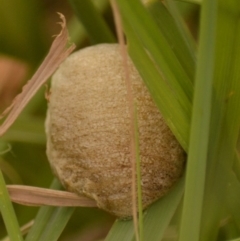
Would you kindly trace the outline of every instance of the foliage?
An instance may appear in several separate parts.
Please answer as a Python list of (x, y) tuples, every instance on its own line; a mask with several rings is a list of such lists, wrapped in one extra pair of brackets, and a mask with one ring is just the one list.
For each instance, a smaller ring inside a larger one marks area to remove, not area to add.
[[(143, 5), (139, 0), (116, 0), (121, 16), (129, 53), (157, 105), (169, 126), (187, 153), (186, 172), (170, 193), (152, 205), (143, 215), (142, 240), (179, 240), (183, 241), (206, 240), (240, 240), (240, 218), (239, 214), (240, 194), (240, 169), (238, 149), (238, 138), (240, 119), (239, 105), (240, 101), (240, 49), (239, 44), (240, 30), (239, 26), (240, 6), (237, 0), (189, 0), (184, 3), (180, 1), (166, 0), (164, 2), (152, 0)], [(42, 207), (38, 210), (12, 205), (6, 190), (6, 183), (22, 182), (26, 185), (47, 187), (53, 177), (45, 156), (44, 120), (46, 105), (41, 91), (36, 95), (16, 122), (1, 139), (1, 152), (7, 149), (7, 144), (11, 144), (11, 151), (1, 155), (0, 165), (5, 178), (0, 177), (0, 207), (7, 232), (2, 227), (1, 236), (8, 235), (11, 240), (23, 240), (19, 227), (34, 218), (35, 222), (24, 240), (63, 240), (71, 230), (73, 223), (77, 223), (81, 232), (96, 225), (108, 227), (113, 218), (99, 211), (84, 208), (79, 209), (55, 207)], [(43, 23), (44, 7), (34, 0), (30, 7), (27, 0), (21, 5), (18, 0), (14, 0), (15, 6), (4, 4), (0, 5), (0, 18), (2, 18), (0, 32), (0, 50), (2, 54), (12, 56), (28, 63), (31, 73), (39, 62), (49, 40), (43, 29), (44, 24), (39, 24), (39, 17)], [(69, 23), (70, 34), (80, 49), (87, 44), (115, 41), (112, 14), (107, 0), (96, 1), (70, 0), (70, 5), (81, 23), (77, 22), (75, 16)], [(105, 240), (127, 240), (131, 241), (135, 239), (133, 224), (131, 220), (116, 220)], [(186, 26), (186, 15), (200, 10), (199, 36), (196, 42)], [(61, 189), (59, 183), (55, 180), (50, 188)], [(19, 28), (8, 21), (15, 18)], [(45, 226), (51, 222), (54, 226)], [(5, 11), (9, 8), (15, 11)], [(19, 46), (24, 46), (24, 50)]]

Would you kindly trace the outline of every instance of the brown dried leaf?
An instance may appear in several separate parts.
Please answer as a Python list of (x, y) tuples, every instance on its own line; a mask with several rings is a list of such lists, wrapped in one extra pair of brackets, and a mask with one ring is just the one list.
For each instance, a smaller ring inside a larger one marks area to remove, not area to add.
[(111, 0), (110, 2), (113, 11), (114, 19), (117, 31), (118, 40), (120, 44), (121, 49), (121, 53), (123, 60), (123, 64), (125, 72), (126, 79), (127, 93), (128, 103), (130, 115), (131, 122), (130, 125), (131, 141), (130, 146), (131, 159), (132, 163), (132, 197), (132, 210), (134, 227), (136, 239), (138, 241), (140, 240), (139, 233), (138, 224), (137, 207), (136, 202), (137, 204), (137, 195), (135, 191), (137, 189), (136, 176), (136, 160), (137, 154), (136, 143), (135, 122), (134, 98), (133, 96), (132, 89), (132, 85), (129, 72), (129, 67), (127, 64), (127, 51), (124, 40), (124, 36), (120, 13), (117, 5), (115, 0)]
[(8, 116), (0, 127), (0, 137), (4, 134), (13, 123), (26, 105), (35, 94), (38, 90), (47, 80), (74, 49), (76, 45), (72, 44), (69, 48), (65, 49), (68, 42), (68, 30), (67, 32), (65, 17), (59, 13), (59, 15), (62, 21), (61, 23), (62, 29), (59, 35), (58, 34), (53, 42), (48, 54), (38, 69), (33, 76), (23, 88), (22, 92), (16, 96), (12, 104), (3, 112), (1, 118), (8, 114)]
[(78, 195), (70, 192), (41, 188), (28, 186), (18, 185), (9, 185), (7, 186), (10, 197), (12, 201), (23, 205), (30, 206), (40, 206), (44, 205), (53, 206), (57, 206), (80, 207), (78, 206), (85, 207), (97, 207), (96, 202), (93, 200), (87, 197)]

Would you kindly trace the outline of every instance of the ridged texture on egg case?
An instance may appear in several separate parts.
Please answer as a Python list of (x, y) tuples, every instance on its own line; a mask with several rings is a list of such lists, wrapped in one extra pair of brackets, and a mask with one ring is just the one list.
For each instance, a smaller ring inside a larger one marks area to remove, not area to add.
[[(121, 218), (132, 216), (131, 177), (130, 140), (130, 118), (124, 69), (119, 44), (101, 44), (81, 50), (73, 54), (64, 62), (53, 76), (50, 100), (46, 122), (47, 146), (47, 153), (52, 169), (67, 190), (80, 194), (84, 194), (96, 200), (99, 207)], [(184, 152), (166, 124), (136, 69), (129, 58), (128, 63), (134, 98), (137, 106), (137, 110), (141, 164), (141, 183), (144, 208), (168, 192), (180, 176), (183, 169), (185, 156)]]

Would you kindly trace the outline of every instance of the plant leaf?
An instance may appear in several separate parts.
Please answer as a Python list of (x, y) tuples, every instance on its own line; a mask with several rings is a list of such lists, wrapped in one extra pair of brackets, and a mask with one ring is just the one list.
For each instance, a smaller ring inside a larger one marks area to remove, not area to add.
[[(34, 224), (27, 235), (25, 241), (38, 241), (42, 240), (45, 241), (49, 240), (52, 241), (57, 240), (57, 239), (61, 234), (64, 228), (72, 214), (75, 208), (71, 207), (58, 207), (46, 206), (42, 206), (39, 210), (34, 222)], [(50, 189), (58, 190), (62, 188), (62, 187), (58, 180), (54, 179), (50, 187)], [(46, 238), (50, 235), (52, 239), (48, 239)]]
[(48, 205), (49, 206), (70, 206), (93, 207), (97, 207), (96, 202), (93, 200), (84, 196), (80, 196), (76, 194), (70, 192), (64, 191), (54, 190), (43, 188), (19, 185), (9, 185), (7, 186), (9, 193), (10, 197), (12, 201), (23, 205), (34, 206)]
[(210, 1), (203, 1), (201, 16), (199, 49), (194, 92), (193, 111), (191, 121), (190, 139), (188, 156), (186, 178), (186, 182), (182, 217), (179, 240), (182, 241), (198, 241), (200, 232), (202, 208), (204, 192), (206, 167), (208, 159), (208, 153), (210, 150), (211, 144), (209, 140), (210, 136), (210, 131), (212, 91), (214, 72), (216, 33), (217, 1), (212, 0)]
[(26, 105), (35, 94), (40, 87), (42, 86), (58, 67), (67, 57), (74, 49), (76, 45), (72, 44), (69, 48), (65, 49), (68, 41), (68, 35), (65, 18), (62, 14), (59, 14), (62, 21), (61, 24), (62, 29), (60, 33), (53, 42), (48, 54), (36, 72), (26, 85), (23, 88), (22, 92), (16, 96), (13, 102), (3, 113), (1, 117), (8, 115), (3, 123), (0, 127), (0, 137), (4, 134), (13, 123)]
[(69, 0), (70, 3), (78, 18), (84, 26), (87, 32), (89, 37), (94, 44), (99, 43), (112, 43), (116, 42), (115, 38), (113, 34), (101, 15), (94, 5), (91, 0)]

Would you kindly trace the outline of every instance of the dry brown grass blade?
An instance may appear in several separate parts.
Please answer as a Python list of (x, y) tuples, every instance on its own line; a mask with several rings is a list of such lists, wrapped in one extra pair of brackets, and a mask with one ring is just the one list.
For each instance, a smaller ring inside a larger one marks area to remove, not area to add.
[(22, 92), (18, 95), (14, 99), (12, 104), (3, 112), (1, 117), (8, 115), (3, 123), (0, 127), (0, 137), (4, 134), (13, 123), (19, 115), (23, 109), (29, 101), (35, 94), (38, 90), (47, 80), (54, 72), (58, 67), (74, 49), (76, 45), (72, 44), (70, 47), (66, 48), (68, 41), (68, 32), (66, 26), (66, 22), (65, 17), (61, 14), (59, 14), (60, 18), (61, 18), (62, 22), (60, 23), (62, 28), (60, 34), (56, 36), (55, 40), (53, 42), (48, 54), (38, 69), (33, 76), (23, 88)]
[(63, 191), (41, 188), (28, 186), (18, 185), (9, 185), (7, 186), (10, 197), (13, 202), (28, 206), (40, 206), (44, 205), (51, 206), (57, 206), (80, 207), (97, 207), (96, 202), (93, 200), (87, 197), (83, 196), (79, 196), (76, 194), (65, 191)]
[(126, 79), (127, 93), (128, 103), (130, 115), (131, 122), (130, 125), (131, 141), (130, 146), (132, 166), (132, 201), (133, 219), (136, 238), (137, 241), (141, 240), (140, 239), (139, 234), (138, 224), (137, 207), (136, 202), (137, 204), (137, 197), (136, 192), (137, 188), (136, 179), (136, 159), (137, 153), (135, 139), (136, 141), (135, 130), (135, 122), (134, 99), (132, 91), (132, 85), (129, 73), (129, 67), (127, 63), (127, 51), (126, 46), (124, 40), (124, 35), (122, 26), (120, 13), (117, 5), (115, 1), (116, 0), (110, 0), (113, 11), (115, 23), (117, 31), (118, 40), (120, 44), (121, 50), (121, 54), (123, 59), (123, 63), (125, 72)]

